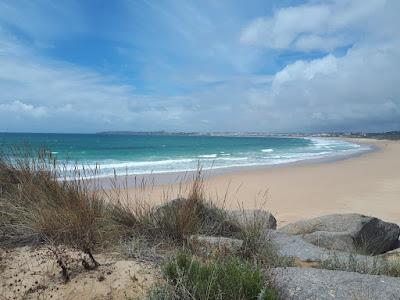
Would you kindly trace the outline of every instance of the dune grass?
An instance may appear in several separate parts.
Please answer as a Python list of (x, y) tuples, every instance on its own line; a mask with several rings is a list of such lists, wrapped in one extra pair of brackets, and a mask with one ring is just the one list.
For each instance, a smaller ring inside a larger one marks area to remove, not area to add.
[(222, 300), (227, 299), (278, 299), (275, 290), (271, 287), (266, 287), (266, 281), (263, 273), (258, 266), (246, 261), (241, 260), (237, 257), (227, 257), (222, 259), (214, 260), (202, 261), (187, 253), (183, 252), (178, 252), (175, 257), (166, 263), (163, 267), (163, 273), (166, 279), (167, 284), (157, 286), (149, 293), (149, 298), (154, 300), (159, 299), (191, 299), (214, 300), (218, 299)]
[(350, 253), (348, 259), (344, 260), (338, 258), (340, 257), (334, 256), (333, 258), (322, 261), (317, 267), (319, 268), (331, 270), (337, 270), (349, 272), (354, 272), (363, 274), (378, 275), (383, 275), (393, 277), (400, 277), (400, 258), (386, 258), (378, 256), (368, 257), (367, 258), (372, 258), (372, 262), (366, 259), (364, 260), (357, 254)]
[(64, 264), (58, 253), (63, 252), (56, 247), (68, 247), (81, 251), (87, 256), (88, 260), (81, 263), (86, 267), (97, 267), (98, 263), (93, 254), (96, 249), (138, 236), (150, 240), (164, 239), (182, 246), (187, 236), (198, 233), (214, 234), (226, 234), (235, 227), (226, 221), (224, 211), (205, 199), (203, 181), (201, 170), (196, 172), (187, 195), (184, 199), (178, 199), (159, 207), (151, 207), (149, 199), (143, 199), (132, 204), (121, 188), (116, 185), (112, 187), (111, 192), (107, 192), (96, 186), (95, 176), (99, 170), (91, 170), (77, 167), (71, 170), (59, 164), (49, 151), (42, 150), (37, 152), (30, 151), (29, 148), (14, 148), (6, 153), (0, 153), (0, 247), (12, 247), (28, 245), (47, 245), (55, 255), (60, 266)]
[[(272, 288), (264, 289), (265, 277), (259, 268), (281, 263), (271, 244), (261, 242), (263, 231), (262, 220), (256, 220), (244, 227), (228, 217), (226, 210), (215, 205), (205, 194), (204, 180), (200, 168), (194, 175), (185, 194), (161, 205), (153, 207), (148, 203), (152, 202), (144, 193), (138, 198), (128, 195), (127, 183), (122, 187), (117, 185), (116, 180), (112, 181), (111, 189), (103, 190), (94, 179), (98, 171), (82, 168), (67, 169), (56, 160), (50, 152), (42, 150), (36, 153), (25, 149), (14, 149), (8, 153), (0, 153), (0, 248), (9, 248), (23, 246), (39, 246), (46, 247), (51, 258), (55, 260), (65, 281), (69, 281), (71, 276), (69, 269), (73, 258), (69, 254), (69, 249), (77, 250), (83, 254), (80, 262), (84, 268), (89, 270), (101, 266), (95, 257), (97, 252), (108, 247), (119, 247), (131, 258), (145, 258), (160, 263), (165, 260), (165, 256), (160, 256), (155, 249), (162, 243), (167, 244), (171, 253), (179, 249), (185, 249), (187, 237), (194, 234), (200, 234), (233, 237), (243, 239), (245, 245), (240, 256), (225, 259), (211, 258), (207, 263), (187, 254), (178, 254), (175, 258), (164, 265), (163, 271), (168, 284), (159, 286), (151, 291), (151, 299), (277, 299)], [(147, 189), (145, 182), (139, 182), (138, 191)]]
[(99, 264), (93, 256), (93, 249), (101, 243), (104, 233), (104, 217), (105, 205), (104, 201), (97, 192), (90, 190), (89, 186), (78, 169), (73, 170), (75, 176), (72, 180), (60, 179), (63, 170), (49, 152), (39, 151), (36, 155), (19, 149), (14, 149), (11, 155), (0, 155), (0, 180), (1, 184), (0, 205), (0, 246), (7, 247), (30, 245), (47, 245), (55, 255), (57, 262), (62, 269), (64, 279), (68, 279), (66, 263), (62, 261), (59, 246), (66, 246), (81, 251), (87, 256), (88, 260), (83, 259), (82, 263), (85, 268), (96, 268)]

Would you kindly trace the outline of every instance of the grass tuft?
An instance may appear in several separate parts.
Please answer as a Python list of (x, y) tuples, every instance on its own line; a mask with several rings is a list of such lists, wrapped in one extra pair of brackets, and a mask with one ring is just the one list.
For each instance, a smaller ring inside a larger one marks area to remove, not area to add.
[(219, 235), (222, 236), (231, 236), (236, 232), (240, 231), (239, 226), (233, 222), (229, 221), (225, 211), (206, 199), (204, 189), (204, 180), (200, 168), (195, 174), (187, 196), (184, 198), (178, 198), (156, 208), (154, 212), (154, 216), (156, 227), (165, 235), (177, 241), (185, 241), (191, 234)]
[(394, 277), (400, 277), (400, 259), (386, 259), (378, 256), (368, 257), (366, 258), (372, 258), (372, 264), (370, 259), (366, 259), (364, 260), (357, 255), (350, 253), (348, 259), (344, 260), (338, 258), (340, 257), (334, 256), (333, 258), (322, 261), (317, 267), (319, 268), (331, 270), (339, 270), (349, 272), (354, 272), (364, 274), (378, 275), (382, 275)]
[(236, 257), (231, 257), (221, 260), (211, 260), (203, 262), (184, 252), (179, 252), (176, 257), (165, 264), (163, 271), (165, 277), (168, 283), (166, 286), (157, 286), (150, 294), (152, 299), (202, 299), (206, 300), (219, 299), (277, 299), (277, 295), (274, 289), (270, 287), (265, 288), (265, 278), (259, 267)]

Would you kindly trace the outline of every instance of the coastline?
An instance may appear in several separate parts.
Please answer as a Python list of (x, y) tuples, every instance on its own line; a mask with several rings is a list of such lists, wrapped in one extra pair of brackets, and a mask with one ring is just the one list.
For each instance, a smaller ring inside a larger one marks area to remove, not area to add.
[[(400, 141), (352, 139), (345, 140), (374, 146), (374, 150), (360, 155), (327, 161), (306, 161), (276, 166), (264, 166), (257, 168), (237, 170), (220, 174), (206, 174), (205, 183), (207, 192), (222, 205), (230, 209), (244, 208), (248, 209), (261, 208), (269, 210), (278, 218), (278, 226), (301, 219), (327, 214), (338, 213), (359, 213), (375, 216), (384, 220), (400, 224), (400, 203), (399, 199), (400, 191), (400, 162), (398, 158), (400, 154)], [(146, 199), (151, 199), (154, 205), (182, 194), (187, 187), (187, 183), (182, 181), (175, 184), (152, 184), (146, 192)], [(138, 189), (129, 187), (130, 201), (137, 199)], [(266, 200), (262, 195), (268, 191)], [(190, 178), (190, 174), (186, 174), (185, 178)], [(185, 176), (181, 174), (181, 179)]]
[[(202, 169), (203, 178), (209, 179), (215, 176), (220, 176), (245, 171), (250, 171), (284, 167), (302, 165), (328, 163), (333, 163), (337, 161), (346, 160), (380, 150), (380, 147), (369, 141), (378, 141), (369, 139), (365, 142), (363, 139), (345, 138), (332, 138), (318, 137), (318, 139), (335, 140), (340, 140), (364, 145), (370, 148), (350, 153), (337, 153), (339, 154), (321, 157), (300, 159), (292, 162), (285, 162), (277, 164), (261, 164), (255, 165), (233, 166), (222, 167), (209, 169)], [(127, 188), (134, 188), (136, 182), (146, 182), (156, 186), (163, 185), (172, 185), (181, 183), (190, 180), (196, 172), (196, 170), (190, 170), (188, 171), (178, 171), (138, 174), (134, 174), (110, 176), (101, 176), (96, 178), (98, 185), (106, 189), (110, 188), (112, 184), (116, 183), (120, 185), (127, 184)]]

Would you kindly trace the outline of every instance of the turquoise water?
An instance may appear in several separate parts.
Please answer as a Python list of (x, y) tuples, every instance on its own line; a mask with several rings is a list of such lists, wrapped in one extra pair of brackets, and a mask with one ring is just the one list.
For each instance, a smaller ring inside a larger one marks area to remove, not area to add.
[(320, 158), (354, 154), (365, 149), (366, 146), (341, 141), (313, 138), (244, 137), (188, 136), (143, 136), (121, 135), (71, 134), (38, 134), (16, 133), (0, 133), (0, 148), (6, 149), (11, 146), (27, 144), (34, 149), (39, 149), (44, 147), (49, 150), (61, 161), (68, 161), (71, 168), (76, 164), (92, 168), (99, 164), (101, 176), (108, 176), (113, 174), (115, 169), (116, 174), (142, 174), (172, 172), (195, 170), (199, 164), (205, 169), (214, 169), (232, 167), (241, 167), (263, 165), (274, 165), (299, 161), (314, 158)]

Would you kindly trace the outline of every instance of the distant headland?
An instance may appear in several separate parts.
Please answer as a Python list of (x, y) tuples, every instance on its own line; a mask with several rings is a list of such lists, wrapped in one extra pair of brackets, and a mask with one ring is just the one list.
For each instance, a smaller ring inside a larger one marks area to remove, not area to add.
[(339, 137), (362, 138), (382, 139), (399, 140), (400, 138), (400, 130), (398, 131), (376, 132), (335, 132), (313, 133), (304, 133), (300, 132), (296, 133), (278, 133), (256, 132), (233, 132), (229, 131), (213, 132), (199, 132), (167, 131), (106, 131), (98, 132), (95, 134), (102, 135), (123, 135), (146, 136), (238, 136), (242, 137), (245, 136), (262, 137), (266, 136), (281, 137)]

